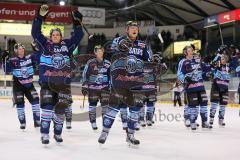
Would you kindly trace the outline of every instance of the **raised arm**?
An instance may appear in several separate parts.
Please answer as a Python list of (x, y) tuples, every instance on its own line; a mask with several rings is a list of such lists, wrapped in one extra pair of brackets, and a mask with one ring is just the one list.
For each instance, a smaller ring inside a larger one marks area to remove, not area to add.
[(82, 14), (76, 10), (77, 11), (72, 12), (73, 26), (74, 31), (73, 32), (71, 38), (69, 39), (64, 40), (66, 43), (68, 47), (69, 51), (69, 52), (71, 55), (80, 42), (84, 35), (82, 28)]
[(41, 29), (42, 23), (46, 16), (48, 12), (48, 6), (46, 5), (42, 5), (39, 10), (39, 12), (35, 19), (34, 20), (32, 25), (32, 29), (31, 33), (34, 40), (36, 42), (39, 44), (40, 49), (42, 49), (45, 44), (46, 44), (47, 40), (47, 38), (42, 34)]

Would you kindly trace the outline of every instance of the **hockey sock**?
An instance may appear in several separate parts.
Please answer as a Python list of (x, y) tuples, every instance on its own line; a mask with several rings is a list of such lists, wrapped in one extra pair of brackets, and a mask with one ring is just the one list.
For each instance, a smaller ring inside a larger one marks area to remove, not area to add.
[(89, 117), (90, 123), (96, 123), (96, 107), (97, 103), (95, 102), (90, 102), (89, 105)]
[(137, 123), (139, 116), (140, 107), (138, 106), (134, 106), (136, 107), (130, 107), (129, 110), (128, 125), (128, 132), (130, 133), (134, 133), (136, 123)]
[(57, 135), (61, 135), (62, 134), (62, 130), (65, 116), (64, 114), (58, 114), (54, 113), (53, 119), (54, 125), (54, 134)]
[(72, 120), (72, 107), (70, 104), (65, 110), (66, 122), (71, 122)]
[(144, 121), (145, 111), (145, 105), (143, 105), (140, 109), (139, 117), (139, 121)]
[(18, 119), (19, 119), (20, 124), (26, 124), (25, 112), (25, 108), (24, 104), (17, 104), (16, 108), (17, 108)]
[(121, 119), (123, 124), (126, 123), (127, 123), (127, 119), (128, 113), (127, 106), (123, 104), (124, 105), (120, 105), (120, 109)]
[(100, 106), (102, 107), (102, 117), (106, 114), (108, 107), (108, 105), (104, 105)]
[(189, 107), (190, 106), (186, 105), (184, 107), (184, 119), (187, 119), (185, 120), (189, 119)]
[(216, 109), (217, 111), (217, 106), (218, 104), (214, 102), (211, 102), (210, 114), (210, 118), (214, 118), (215, 117)]
[(51, 121), (53, 117), (53, 111), (54, 113), (53, 108), (53, 106), (49, 105), (48, 106), (44, 106), (45, 109), (42, 109), (41, 116), (41, 127), (40, 132), (43, 134), (49, 134), (49, 130)]
[(189, 118), (192, 125), (193, 122), (194, 124), (196, 120), (197, 108), (195, 107), (189, 107)]
[(33, 117), (34, 121), (40, 121), (40, 106), (38, 101), (34, 101), (33, 103), (32, 101), (32, 107)]
[(151, 101), (151, 103), (147, 103), (147, 107), (146, 116), (146, 120), (148, 121), (152, 121), (153, 119), (154, 109), (154, 105)]
[(108, 107), (108, 109), (106, 113), (103, 118), (103, 127), (106, 128), (111, 128), (113, 123), (114, 123), (115, 118), (117, 114), (119, 111), (119, 109), (117, 108), (112, 107)]
[(219, 114), (219, 119), (224, 119), (225, 114), (225, 110), (226, 106), (224, 105), (220, 105)]
[(200, 106), (200, 113), (202, 121), (203, 122), (207, 122), (208, 118), (208, 111), (207, 106)]

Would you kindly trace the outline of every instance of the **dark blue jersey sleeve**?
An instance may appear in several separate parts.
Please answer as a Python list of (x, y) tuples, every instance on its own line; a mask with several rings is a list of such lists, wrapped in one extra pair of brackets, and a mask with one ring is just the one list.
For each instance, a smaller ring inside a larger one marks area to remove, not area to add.
[(64, 41), (66, 44), (69, 50), (69, 54), (73, 54), (73, 52), (80, 42), (84, 35), (84, 33), (81, 26), (76, 26), (78, 27), (74, 27), (74, 31), (70, 39), (65, 39)]
[(38, 17), (36, 17), (33, 22), (32, 27), (32, 29), (31, 33), (33, 38), (38, 44), (41, 50), (43, 50), (45, 45), (47, 41), (47, 38), (43, 35), (41, 31), (42, 19)]

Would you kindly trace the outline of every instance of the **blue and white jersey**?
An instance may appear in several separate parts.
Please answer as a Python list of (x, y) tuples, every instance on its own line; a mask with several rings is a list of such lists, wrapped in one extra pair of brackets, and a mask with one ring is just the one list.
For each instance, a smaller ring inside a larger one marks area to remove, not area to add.
[(32, 86), (33, 77), (34, 73), (33, 62), (33, 57), (31, 55), (27, 55), (22, 58), (18, 57), (14, 57), (7, 60), (6, 65), (6, 72), (12, 72), (13, 76), (13, 81), (17, 81), (25, 87), (27, 87), (27, 88)]
[(231, 78), (230, 71), (230, 67), (227, 65), (222, 65), (215, 67), (215, 68), (213, 72), (214, 77), (213, 78), (213, 83), (215, 83), (218, 87), (219, 88), (220, 88), (224, 90), (228, 90), (229, 82)]
[[(111, 76), (111, 81), (114, 82), (114, 86), (118, 88), (128, 88), (129, 90), (129, 86), (133, 86), (137, 85), (144, 84), (143, 74), (144, 72), (144, 62), (150, 62), (152, 59), (152, 52), (149, 46), (144, 42), (140, 40), (130, 41), (127, 36), (120, 36), (122, 37), (115, 38), (112, 43), (111, 47), (112, 53), (112, 59), (114, 59), (113, 56), (124, 55), (121, 57), (117, 58), (114, 60), (112, 60), (111, 70), (112, 75)], [(125, 41), (126, 40), (132, 45), (126, 46), (127, 49), (126, 52), (120, 50), (119, 47), (123, 41)]]
[(39, 78), (40, 84), (43, 83), (48, 83), (50, 79), (54, 83), (58, 82), (61, 83), (70, 84), (71, 80), (71, 75), (70, 58), (74, 50), (79, 43), (82, 38), (84, 34), (81, 27), (79, 26), (74, 28), (73, 36), (69, 39), (67, 39), (61, 40), (61, 42), (57, 44), (53, 43), (51, 40), (44, 37), (41, 31), (42, 19), (38, 17), (34, 19), (32, 27), (32, 35), (34, 39), (37, 43), (41, 52), (42, 52), (40, 59), (39, 74)]
[(184, 84), (185, 90), (187, 92), (192, 92), (201, 91), (205, 90), (205, 86), (204, 88), (202, 73), (203, 74), (201, 66), (201, 63), (197, 63), (193, 60), (189, 60), (184, 58), (184, 59), (181, 60), (178, 65), (178, 70), (177, 75), (179, 80)]
[[(137, 57), (135, 58), (141, 59), (139, 60), (150, 62), (152, 59), (152, 51), (150, 47), (144, 41), (138, 40), (136, 40), (132, 42), (132, 46), (128, 48), (128, 55), (133, 55)], [(122, 53), (123, 52), (119, 50), (119, 46), (122, 40), (125, 40), (129, 38), (126, 36), (122, 36), (114, 39), (111, 46), (111, 50), (113, 55), (118, 53)]]
[(109, 71), (111, 63), (107, 60), (103, 60), (102, 62), (98, 62), (96, 58), (92, 58), (94, 59), (90, 59), (85, 66), (82, 77), (83, 77), (83, 83), (87, 83), (89, 89), (93, 89), (98, 90), (104, 89), (109, 87), (110, 76), (110, 72)]

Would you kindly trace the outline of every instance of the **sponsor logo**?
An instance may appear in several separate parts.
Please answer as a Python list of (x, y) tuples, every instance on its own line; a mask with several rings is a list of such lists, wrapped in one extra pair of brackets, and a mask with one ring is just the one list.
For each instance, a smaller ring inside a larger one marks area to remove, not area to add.
[(28, 68), (26, 67), (22, 67), (21, 70), (21, 74), (23, 78), (28, 78), (29, 77)]
[(59, 54), (54, 54), (52, 57), (52, 63), (54, 67), (54, 68), (58, 69), (62, 69), (65, 65), (66, 63), (64, 58), (63, 55)]
[(20, 63), (21, 68), (23, 66), (25, 66), (32, 63), (31, 59), (28, 59), (28, 60), (21, 62)]

